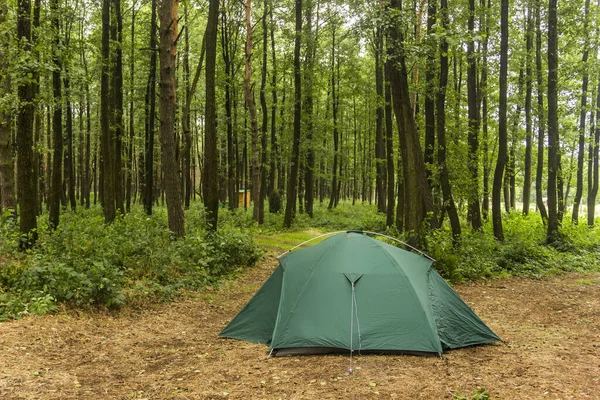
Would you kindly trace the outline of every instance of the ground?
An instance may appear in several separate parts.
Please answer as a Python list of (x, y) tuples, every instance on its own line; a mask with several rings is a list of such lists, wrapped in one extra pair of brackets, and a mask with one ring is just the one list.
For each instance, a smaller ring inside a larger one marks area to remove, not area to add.
[(217, 334), (250, 298), (277, 265), (272, 250), (258, 267), (247, 269), (239, 278), (189, 298), (139, 311), (127, 309), (115, 314), (66, 312), (0, 324), (0, 399), (18, 399), (343, 399), (395, 398), (400, 399), (452, 399), (457, 393), (466, 396), (483, 387), (493, 399), (600, 399), (600, 274), (571, 274), (539, 280), (515, 278), (459, 285), (454, 288), (475, 311), (505, 342), (497, 344), (450, 351), (441, 359), (433, 357), (367, 355), (354, 357), (354, 374), (348, 375), (350, 361), (347, 355), (268, 358), (267, 346), (218, 338)]

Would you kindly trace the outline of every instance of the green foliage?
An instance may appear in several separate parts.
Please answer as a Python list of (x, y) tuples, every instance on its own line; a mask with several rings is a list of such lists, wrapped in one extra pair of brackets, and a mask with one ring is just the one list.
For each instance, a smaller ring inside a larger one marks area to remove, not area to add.
[[(148, 217), (139, 209), (118, 218), (110, 225), (105, 225), (100, 209), (63, 213), (59, 228), (52, 233), (40, 218), (39, 241), (33, 249), (24, 255), (18, 252), (17, 227), (7, 218), (0, 226), (4, 238), (0, 245), (0, 318), (17, 318), (31, 312), (41, 314), (53, 311), (58, 303), (76, 307), (100, 307), (117, 308), (129, 300), (142, 301), (160, 301), (169, 299), (183, 289), (198, 289), (215, 282), (223, 275), (230, 274), (240, 267), (254, 264), (260, 257), (260, 251), (248, 235), (224, 224), (218, 234), (207, 235), (202, 225), (189, 226), (187, 237), (173, 241), (166, 226), (164, 210), (157, 210), (156, 216)], [(200, 217), (195, 214), (193, 220), (199, 223)]]
[(538, 278), (547, 275), (573, 271), (587, 271), (597, 269), (600, 261), (598, 227), (590, 228), (585, 225), (572, 225), (566, 215), (562, 231), (563, 237), (560, 243), (549, 246), (545, 244), (546, 228), (542, 223), (539, 214), (534, 214), (524, 217), (519, 213), (512, 213), (505, 216), (503, 221), (506, 239), (504, 243), (500, 243), (493, 239), (491, 222), (485, 223), (484, 232), (475, 232), (464, 230), (460, 243), (457, 247), (453, 247), (449, 228), (433, 232), (428, 235), (428, 250), (432, 257), (436, 259), (435, 268), (447, 279), (456, 283), (463, 280), (485, 279), (509, 276), (524, 276)]
[(458, 393), (454, 394), (453, 399), (454, 400), (488, 400), (491, 398), (489, 394), (486, 390), (485, 388), (479, 388), (473, 392), (471, 396), (465, 397), (467, 396), (462, 396)]

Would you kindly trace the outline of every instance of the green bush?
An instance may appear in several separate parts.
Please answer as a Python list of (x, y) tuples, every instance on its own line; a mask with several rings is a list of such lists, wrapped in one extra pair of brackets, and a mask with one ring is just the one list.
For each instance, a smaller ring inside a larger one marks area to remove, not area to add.
[(208, 235), (204, 228), (203, 212), (199, 209), (190, 211), (186, 238), (173, 240), (167, 228), (165, 210), (158, 207), (150, 218), (137, 208), (127, 215), (120, 216), (111, 224), (105, 225), (100, 208), (62, 213), (60, 226), (54, 232), (48, 229), (46, 216), (39, 217), (39, 240), (31, 250), (25, 253), (19, 253), (17, 228), (11, 220), (5, 218), (0, 226), (3, 235), (0, 244), (0, 309), (0, 318), (17, 318), (28, 313), (52, 312), (59, 303), (75, 307), (119, 307), (129, 300), (144, 301), (161, 301), (170, 299), (182, 289), (197, 289), (218, 281), (221, 276), (231, 273), (241, 267), (255, 264), (261, 253), (248, 234), (222, 223), (218, 234)]

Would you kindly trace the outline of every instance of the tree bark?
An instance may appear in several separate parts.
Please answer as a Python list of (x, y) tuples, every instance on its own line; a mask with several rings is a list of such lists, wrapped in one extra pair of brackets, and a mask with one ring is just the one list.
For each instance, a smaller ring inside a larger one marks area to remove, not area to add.
[(337, 89), (335, 71), (335, 55), (336, 33), (336, 26), (332, 24), (332, 36), (331, 59), (331, 84), (332, 106), (333, 128), (334, 157), (333, 164), (331, 192), (330, 201), (328, 205), (328, 209), (332, 209), (336, 203), (336, 199), (338, 180), (339, 141), (339, 134), (337, 116), (338, 118), (338, 107), (336, 97)]
[(215, 84), (216, 74), (217, 32), (219, 4), (219, 0), (209, 0), (209, 11), (205, 36), (206, 44), (206, 79), (205, 126), (203, 176), (203, 192), (207, 226), (209, 230), (214, 232), (217, 230), (218, 214), (218, 164), (217, 141), (216, 90)]
[(301, 103), (302, 99), (300, 55), (302, 30), (302, 0), (295, 0), (295, 32), (294, 55), (294, 85), (295, 89), (294, 104), (294, 131), (290, 174), (288, 182), (286, 200), (286, 206), (284, 218), (284, 227), (290, 228), (293, 218), (293, 212), (296, 194), (298, 175), (299, 149), (300, 145), (301, 123)]
[(540, 4), (542, 0), (536, 0), (535, 6), (536, 30), (536, 65), (537, 87), (537, 107), (538, 127), (537, 150), (536, 183), (536, 204), (541, 216), (543, 224), (547, 224), (548, 215), (545, 203), (544, 204), (542, 187), (544, 160), (545, 138), (545, 123), (544, 92), (542, 68), (542, 52), (541, 45), (542, 41), (541, 22)]
[(114, 95), (113, 111), (114, 119), (114, 173), (114, 192), (115, 206), (117, 211), (122, 214), (124, 213), (124, 201), (122, 155), (122, 148), (124, 128), (123, 119), (123, 75), (122, 34), (123, 26), (121, 10), (121, 0), (112, 0), (114, 13), (115, 23), (114, 31), (115, 35), (115, 59), (113, 64), (114, 68), (112, 77), (114, 87), (113, 91)]
[(261, 77), (260, 98), (262, 118), (261, 131), (261, 144), (260, 181), (260, 186), (258, 202), (259, 206), (258, 215), (258, 222), (261, 226), (264, 222), (264, 204), (267, 192), (267, 164), (268, 160), (267, 151), (268, 113), (266, 98), (267, 59), (268, 51), (268, 45), (267, 40), (268, 36), (267, 23), (267, 19), (268, 7), (267, 0), (264, 0), (263, 5), (262, 28), (263, 32), (262, 41), (262, 62)]
[(225, 106), (227, 138), (227, 179), (228, 207), (231, 212), (238, 207), (238, 193), (236, 189), (236, 170), (235, 155), (234, 136), (233, 107), (232, 95), (234, 78), (235, 80), (234, 56), (236, 49), (238, 30), (232, 19), (228, 17), (229, 11), (225, 9), (222, 13), (221, 24), (221, 42), (222, 56), (225, 68)]
[(583, 70), (581, 99), (580, 108), (581, 106), (579, 126), (578, 149), (577, 165), (576, 186), (576, 192), (573, 203), (572, 222), (577, 225), (579, 221), (579, 216), (580, 206), (583, 194), (583, 172), (585, 153), (586, 120), (587, 114), (587, 93), (589, 81), (588, 63), (589, 49), (588, 22), (589, 9), (590, 5), (590, 0), (586, 0), (585, 5), (583, 29), (584, 31), (584, 46), (582, 58), (582, 68)]
[[(588, 213), (587, 217), (588, 221), (588, 226), (592, 227), (595, 222), (595, 215), (596, 201), (599, 183), (599, 155), (600, 133), (600, 75), (598, 76), (598, 83), (596, 105), (596, 123), (595, 130), (590, 130), (589, 156), (588, 169), (588, 196), (587, 201), (588, 209)], [(594, 110), (590, 112), (593, 114)]]
[(306, 64), (305, 79), (304, 83), (306, 96), (304, 106), (305, 106), (306, 122), (306, 165), (305, 174), (306, 194), (305, 198), (306, 204), (306, 212), (311, 219), (313, 217), (314, 193), (314, 176), (315, 160), (313, 136), (314, 125), (313, 124), (313, 110), (314, 106), (313, 97), (314, 63), (317, 39), (317, 33), (312, 31), (312, 19), (313, 5), (312, 0), (309, 0), (306, 5), (306, 41), (307, 45), (305, 66)]
[(502, 185), (504, 172), (507, 160), (507, 98), (508, 54), (508, 34), (509, 0), (501, 0), (501, 18), (500, 73), (499, 77), (500, 93), (499, 116), (499, 143), (498, 154), (494, 176), (492, 194), (492, 216), (494, 235), (498, 241), (504, 241), (504, 236), (502, 222), (501, 197)]
[(176, 148), (174, 134), (174, 124), (176, 109), (175, 61), (176, 57), (178, 32), (178, 0), (162, 0), (160, 11), (160, 40), (159, 45), (160, 67), (160, 138), (162, 154), (162, 165), (165, 181), (165, 189), (169, 230), (177, 237), (185, 236), (184, 215), (183, 206), (181, 200), (179, 184), (178, 167), (176, 156)]
[(130, 86), (129, 90), (130, 94), (129, 109), (129, 136), (128, 159), (128, 163), (125, 202), (126, 212), (130, 212), (132, 199), (134, 170), (135, 165), (134, 158), (135, 123), (135, 110), (134, 106), (135, 86), (135, 19), (137, 12), (136, 7), (137, 1), (133, 0), (131, 12), (131, 38), (130, 61)]
[(467, 77), (468, 99), (468, 142), (469, 146), (468, 163), (471, 179), (468, 204), (470, 219), (473, 230), (482, 230), (482, 224), (479, 197), (479, 157), (478, 153), (479, 149), (479, 112), (477, 104), (477, 69), (474, 38), (475, 0), (469, 0), (469, 9), (468, 28), (470, 35), (468, 42), (467, 59), (468, 64)]
[(259, 138), (256, 107), (252, 93), (252, 63), (253, 41), (253, 30), (251, 16), (252, 5), (251, 0), (246, 0), (244, 4), (245, 14), (246, 33), (245, 62), (244, 89), (246, 105), (248, 109), (250, 117), (251, 143), (252, 158), (251, 163), (252, 196), (253, 202), (253, 217), (255, 221), (259, 221), (260, 197), (260, 185), (261, 181), (260, 172), (260, 159)]
[[(5, 210), (9, 210), (13, 218), (17, 218), (17, 210), (14, 192), (15, 181), (14, 180), (14, 167), (12, 151), (11, 130), (11, 114), (10, 109), (4, 107), (0, 109), (0, 211)], [(0, 98), (3, 98), (11, 93), (11, 87), (10, 76), (7, 74), (9, 62), (9, 37), (8, 34), (4, 37), (0, 38), (2, 45), (0, 48), (0, 74), (7, 77), (1, 80), (0, 91)], [(8, 7), (7, 0), (0, 2), (0, 27), (5, 24), (8, 13)]]
[[(461, 234), (461, 229), (460, 222), (454, 200), (452, 194), (446, 157), (446, 123), (445, 104), (446, 90), (448, 79), (448, 44), (443, 36), (440, 42), (440, 64), (439, 87), (436, 99), (437, 116), (438, 158), (438, 163), (443, 200), (443, 207), (448, 214), (451, 226), (454, 246), (458, 244)], [(448, 9), (447, 0), (441, 0), (441, 6), (440, 11), (442, 27), (447, 30), (448, 24)]]
[(157, 57), (157, 25), (156, 20), (157, 4), (157, 0), (151, 0), (150, 42), (150, 64), (149, 68), (145, 99), (145, 145), (144, 166), (143, 201), (146, 214), (152, 215), (152, 209), (154, 201), (154, 148), (155, 126), (156, 111), (155, 107), (156, 103), (156, 79)]
[[(60, 58), (56, 49), (53, 54), (53, 60), (54, 68), (52, 76), (53, 78), (53, 85), (54, 109), (52, 121), (53, 143), (53, 158), (51, 187), (49, 197), (49, 224), (51, 228), (57, 228), (59, 224), (62, 189), (62, 167), (63, 147), (62, 124), (62, 102), (61, 71), (62, 67)], [(51, 8), (54, 10), (53, 29), (55, 30), (54, 45), (57, 50), (60, 44), (59, 29), (58, 0), (53, 0)]]
[(481, 104), (481, 121), (483, 137), (482, 149), (483, 157), (483, 190), (482, 213), (483, 218), (487, 220), (489, 215), (490, 195), (489, 184), (489, 180), (491, 168), (491, 162), (489, 152), (488, 114), (488, 55), (489, 33), (489, 18), (488, 16), (492, 1), (488, 0), (487, 7), (485, 0), (481, 0), (481, 6), (485, 11), (481, 12), (482, 16), (481, 24), (484, 28), (485, 36), (483, 40), (482, 48), (481, 76), (479, 96)]
[(547, 243), (552, 243), (559, 239), (559, 222), (558, 209), (557, 186), (559, 163), (559, 153), (558, 112), (558, 91), (557, 87), (558, 73), (558, 46), (557, 23), (557, 0), (549, 0), (548, 19), (548, 187), (547, 191), (548, 203), (548, 216)]
[[(426, 170), (418, 133), (413, 114), (408, 83), (408, 73), (405, 62), (405, 55), (403, 43), (403, 36), (396, 20), (390, 27), (390, 42), (396, 45), (389, 50), (393, 65), (391, 80), (394, 110), (400, 136), (401, 159), (402, 157), (405, 190), (407, 195), (404, 201), (405, 212), (404, 219), (405, 230), (409, 232), (409, 243), (416, 247), (422, 247), (424, 243), (423, 223), (428, 216), (429, 226), (437, 228), (437, 221), (434, 215), (430, 189), (427, 183)], [(401, 11), (400, 0), (392, 0), (392, 7)]]
[(425, 83), (426, 89), (424, 103), (425, 125), (425, 138), (424, 161), (427, 168), (427, 175), (429, 186), (433, 190), (434, 184), (433, 175), (435, 136), (436, 136), (435, 125), (435, 101), (436, 95), (435, 74), (436, 64), (435, 60), (436, 52), (435, 45), (433, 41), (434, 27), (436, 23), (436, 6), (437, 0), (428, 0), (427, 35), (429, 43), (426, 65)]
[(392, 96), (390, 80), (392, 72), (392, 66), (390, 61), (386, 60), (384, 67), (385, 103), (385, 127), (386, 135), (385, 139), (386, 143), (387, 171), (387, 205), (386, 226), (391, 227), (394, 223), (395, 194), (396, 188), (394, 184), (394, 176), (393, 143), (393, 127), (392, 104)]
[(279, 158), (279, 149), (278, 149), (276, 121), (278, 103), (277, 92), (277, 74), (275, 44), (275, 23), (273, 19), (273, 7), (271, 4), (270, 15), (270, 27), (271, 49), (272, 58), (271, 83), (272, 96), (271, 113), (271, 152), (270, 163), (269, 186), (269, 192), (270, 194), (276, 191), (276, 178), (281, 179), (278, 175), (277, 161)]
[(375, 146), (376, 184), (377, 208), (378, 212), (386, 213), (386, 205), (387, 195), (385, 190), (386, 180), (386, 163), (384, 133), (384, 98), (383, 43), (383, 28), (377, 27), (374, 34), (374, 45), (373, 47), (375, 59), (376, 100), (376, 127)]
[(532, 103), (532, 84), (533, 80), (532, 65), (533, 38), (534, 30), (533, 7), (529, 6), (527, 12), (526, 45), (526, 78), (525, 113), (526, 136), (525, 140), (526, 144), (525, 152), (523, 194), (523, 215), (528, 215), (530, 206), (532, 161), (532, 143), (533, 139), (532, 130), (532, 117), (531, 113)]
[(102, 45), (101, 50), (102, 68), (101, 79), (101, 108), (100, 113), (101, 135), (101, 174), (101, 201), (104, 213), (105, 222), (109, 223), (113, 221), (116, 215), (115, 202), (115, 161), (113, 132), (111, 128), (111, 119), (112, 101), (110, 87), (110, 10), (111, 0), (103, 0), (102, 15)]

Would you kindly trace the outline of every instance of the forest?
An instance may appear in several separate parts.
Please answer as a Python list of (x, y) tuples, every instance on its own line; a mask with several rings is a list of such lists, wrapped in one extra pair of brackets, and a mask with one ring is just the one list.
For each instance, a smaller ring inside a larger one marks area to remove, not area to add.
[[(557, 375), (529, 377), (513, 370), (517, 384), (494, 388), (501, 374), (522, 363), (510, 346), (523, 351), (531, 367), (543, 372), (555, 342), (541, 328), (552, 326), (575, 347), (597, 327), (597, 294), (600, 251), (598, 204), (600, 128), (600, 0), (368, 0), (0, 0), (0, 328), (8, 339), (52, 344), (44, 332), (59, 329), (67, 347), (86, 335), (100, 341), (113, 336), (131, 349), (134, 332), (161, 352), (172, 340), (164, 326), (171, 324), (181, 343), (206, 345), (209, 362), (234, 374), (246, 357), (236, 345), (212, 339), (272, 269), (275, 255), (326, 232), (353, 230), (381, 232), (433, 256), (435, 269), (450, 283), (470, 282), (458, 288), (488, 316), (504, 307), (505, 319), (489, 318), (509, 345), (500, 357), (493, 346), (482, 351), (501, 360), (480, 383), (454, 385), (456, 375), (475, 374), (468, 366), (481, 364), (474, 351), (450, 373), (446, 387), (412, 388), (411, 397), (439, 398), (475, 390), (473, 398), (489, 398), (484, 385), (499, 398), (520, 398), (522, 387), (564, 397), (568, 386), (584, 393), (588, 370), (580, 370), (581, 382), (562, 382), (575, 366), (557, 361)], [(83, 398), (82, 386), (95, 395), (168, 398), (185, 386), (158, 387), (149, 367), (129, 378), (131, 388), (105, 387), (153, 357), (141, 351), (100, 380), (58, 386), (58, 398)], [(14, 363), (1, 365), (0, 392), (23, 384), (24, 396), (40, 395), (32, 380), (52, 376), (48, 370), (12, 370), (29, 362), (7, 344), (2, 350)], [(302, 370), (300, 384), (343, 390), (337, 375), (321, 376), (336, 359), (327, 358), (316, 370)], [(365, 397), (387, 392), (376, 360), (363, 360), (373, 374), (351, 388)], [(226, 396), (238, 390), (242, 399), (253, 395), (209, 377), (211, 390), (193, 385), (184, 389), (198, 398)], [(254, 389), (286, 381), (285, 370), (274, 376), (249, 376)], [(318, 391), (297, 393), (275, 385), (262, 395), (319, 398)], [(105, 351), (84, 346), (68, 348), (85, 359)], [(203, 370), (168, 363), (185, 379)], [(190, 341), (188, 321), (205, 321)], [(574, 316), (544, 319), (567, 306)], [(580, 356), (597, 364), (597, 347)], [(517, 332), (512, 329), (528, 316), (533, 322)], [(538, 313), (523, 314), (530, 304), (539, 304)], [(199, 361), (187, 353), (178, 355), (189, 364)], [(531, 353), (527, 339), (535, 340), (538, 353)], [(262, 357), (261, 348), (251, 347), (252, 357)], [(298, 368), (292, 359), (280, 368)], [(88, 374), (102, 374), (96, 365)]]

